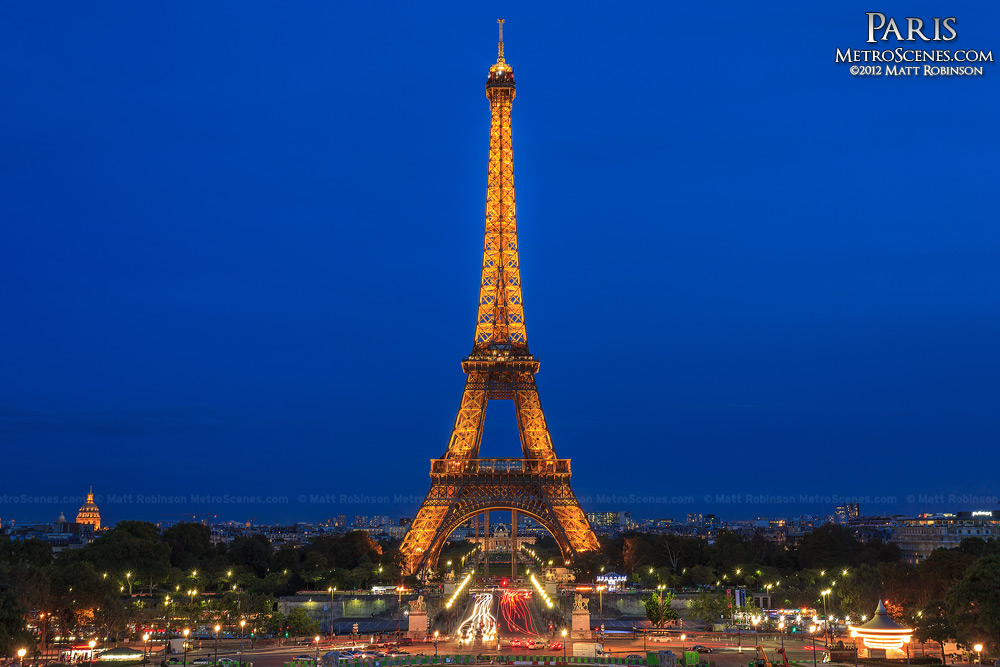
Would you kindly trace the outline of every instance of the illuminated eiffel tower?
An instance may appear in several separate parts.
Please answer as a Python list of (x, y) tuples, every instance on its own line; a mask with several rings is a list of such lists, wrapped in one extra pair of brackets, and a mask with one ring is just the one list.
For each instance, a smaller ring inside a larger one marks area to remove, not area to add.
[[(517, 512), (528, 515), (547, 529), (556, 540), (567, 563), (578, 553), (599, 548), (598, 542), (570, 486), (570, 459), (557, 459), (539, 398), (535, 377), (540, 361), (529, 353), (523, 308), (517, 240), (511, 123), (511, 109), (516, 90), (512, 68), (505, 61), (501, 19), (497, 62), (491, 66), (486, 84), (491, 113), (484, 245), (480, 294), (473, 350), (461, 363), (467, 379), (447, 451), (442, 458), (431, 460), (431, 487), (401, 546), (409, 573), (435, 568), (442, 547), (450, 534), (463, 523), (478, 516), (484, 513), (487, 533), (490, 510), (510, 510), (516, 539)], [(514, 400), (524, 459), (478, 458), (486, 407), (489, 399)]]

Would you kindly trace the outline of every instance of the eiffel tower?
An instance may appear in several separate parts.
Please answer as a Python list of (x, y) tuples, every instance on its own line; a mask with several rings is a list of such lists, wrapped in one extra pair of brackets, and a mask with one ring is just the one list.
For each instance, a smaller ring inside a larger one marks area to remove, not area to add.
[[(504, 61), (503, 23), (500, 19), (497, 62), (490, 67), (486, 88), (491, 114), (484, 244), (478, 313), (472, 353), (461, 362), (467, 380), (445, 456), (431, 460), (431, 486), (400, 547), (410, 573), (435, 568), (442, 547), (450, 534), (462, 524), (474, 518), (478, 533), (478, 516), (483, 513), (487, 530), (490, 510), (511, 510), (515, 544), (518, 511), (543, 525), (556, 539), (566, 564), (578, 553), (599, 548), (598, 542), (570, 486), (570, 459), (557, 459), (539, 398), (535, 377), (540, 361), (529, 352), (523, 308), (517, 238), (511, 123), (511, 110), (516, 91), (512, 67)], [(523, 458), (479, 458), (486, 405), (490, 399), (514, 400)]]

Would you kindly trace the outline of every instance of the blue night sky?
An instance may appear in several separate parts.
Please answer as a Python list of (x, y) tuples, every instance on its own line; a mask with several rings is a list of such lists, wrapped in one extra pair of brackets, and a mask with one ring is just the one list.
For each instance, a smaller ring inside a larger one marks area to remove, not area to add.
[[(902, 18), (956, 15), (959, 38), (932, 48), (1000, 50), (997, 3), (831, 3), (279, 3), (8, 3), (0, 9), (0, 222), (0, 349), (1, 519), (52, 520), (93, 483), (106, 519), (177, 520), (187, 512), (229, 519), (312, 520), (339, 514), (413, 515), (415, 504), (393, 502), (393, 495), (422, 497), (429, 485), (428, 460), (444, 452), (464, 381), (459, 362), (471, 350), (481, 257), (489, 116), (483, 82), (496, 54), (496, 17), (505, 16), (506, 54), (519, 84), (513, 119), (522, 272), (530, 347), (542, 361), (538, 384), (558, 454), (573, 459), (575, 489), (586, 510), (627, 510), (640, 517), (679, 517), (696, 510), (729, 518), (831, 512), (834, 503), (717, 502), (716, 494), (860, 496), (866, 514), (991, 508), (947, 494), (1000, 495), (1000, 256), (997, 117), (1000, 65), (986, 63), (983, 77), (852, 77), (834, 58), (836, 48), (867, 48), (867, 10)], [(490, 406), (482, 455), (519, 456), (512, 404)], [(692, 495), (693, 503), (612, 502), (600, 495)], [(211, 495), (288, 497), (287, 504), (190, 501)], [(389, 502), (339, 502), (341, 493), (389, 496)]]

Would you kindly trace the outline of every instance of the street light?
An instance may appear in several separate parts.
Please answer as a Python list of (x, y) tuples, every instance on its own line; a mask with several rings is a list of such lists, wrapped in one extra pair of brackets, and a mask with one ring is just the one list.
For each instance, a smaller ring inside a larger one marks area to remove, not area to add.
[(816, 652), (815, 639), (814, 635), (817, 628), (816, 624), (810, 627), (810, 632), (813, 636), (812, 646), (814, 667), (816, 667)]
[(23, 663), (23, 659), (26, 653), (26, 649), (22, 648), (17, 651), (17, 653), (19, 660), (19, 667)]
[[(407, 590), (401, 585), (396, 587), (397, 593), (397, 635), (396, 640), (398, 645), (401, 638), (401, 594)], [(449, 566), (452, 561), (448, 561)]]
[(240, 667), (242, 667), (243, 650), (243, 646), (245, 634), (246, 619), (241, 619), (239, 624), (240, 626), (240, 634), (239, 657)]
[(214, 663), (218, 664), (218, 649), (219, 633), (221, 628), (219, 624), (214, 625), (215, 639), (215, 652)]
[(182, 632), (184, 638), (183, 643), (183, 663), (186, 667), (186, 658), (188, 650), (188, 643), (187, 639), (190, 633), (190, 629), (185, 628)]
[(684, 644), (686, 637), (685, 633), (681, 635), (682, 647), (682, 656), (684, 652)]
[(754, 616), (750, 619), (754, 627), (755, 641), (755, 646), (759, 645), (759, 637), (757, 633), (757, 627), (761, 619), (761, 616)]
[(91, 639), (88, 643), (88, 644), (90, 651), (90, 658), (93, 662), (94, 658), (94, 649), (96, 645), (96, 641)]
[(435, 629), (434, 635), (435, 657), (439, 656), (438, 655), (438, 643), (439, 631)]
[(981, 654), (983, 649), (983, 645), (981, 644), (975, 644), (973, 648), (978, 654), (978, 663), (982, 665), (982, 661)]
[(778, 627), (779, 630), (781, 635), (781, 647), (783, 651), (784, 649), (784, 630), (785, 624), (783, 620), (779, 622)]
[(318, 635), (317, 634), (314, 638), (315, 647), (316, 651), (316, 663), (318, 666), (319, 662), (319, 646), (320, 636)]
[(565, 661), (567, 648), (566, 646), (567, 640), (566, 641), (567, 635), (567, 631), (565, 628), (561, 631), (561, 635), (563, 639), (564, 662)]
[(597, 587), (598, 588), (599, 596), (600, 618), (601, 622), (601, 634), (603, 639), (604, 628), (603, 613), (603, 592), (607, 586), (602, 585)]
[(144, 645), (144, 654), (143, 663), (147, 662), (148, 654), (147, 648), (150, 636), (149, 633), (144, 633), (143, 637)]
[(824, 639), (825, 647), (829, 647), (829, 641), (828, 637), (829, 631), (829, 619), (826, 600), (828, 595), (831, 593), (831, 589), (827, 589), (820, 592), (824, 603)]

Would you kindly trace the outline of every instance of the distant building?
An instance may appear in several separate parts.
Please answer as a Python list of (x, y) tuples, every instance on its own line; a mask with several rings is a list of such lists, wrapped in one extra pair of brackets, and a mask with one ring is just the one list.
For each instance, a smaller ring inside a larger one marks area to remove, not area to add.
[(688, 513), (686, 519), (686, 524), (700, 527), (704, 525), (704, 516), (700, 513)]
[(56, 521), (52, 523), (16, 525), (0, 530), (0, 534), (8, 537), (13, 540), (23, 540), (38, 539), (49, 543), (54, 554), (69, 549), (80, 549), (94, 539), (94, 529), (91, 524), (69, 523), (62, 512)]
[(899, 521), (905, 518), (897, 516), (877, 515), (875, 516), (861, 516), (848, 520), (847, 525), (848, 529), (852, 531), (856, 539), (862, 542), (867, 542), (876, 538), (884, 542), (889, 541)]
[(846, 525), (853, 519), (860, 517), (860, 508), (858, 503), (843, 503), (845, 504), (835, 506), (835, 513), (837, 524)]
[(1000, 511), (979, 510), (954, 513), (924, 514), (914, 518), (898, 520), (896, 528), (892, 533), (891, 541), (899, 546), (904, 560), (912, 564), (918, 563), (926, 559), (937, 548), (956, 548), (964, 538), (978, 537), (984, 540), (993, 539), (1000, 539)]
[(94, 501), (92, 488), (91, 486), (84, 503), (79, 509), (76, 519), (76, 523), (91, 526), (94, 532), (101, 530), (101, 519), (99, 510)]

